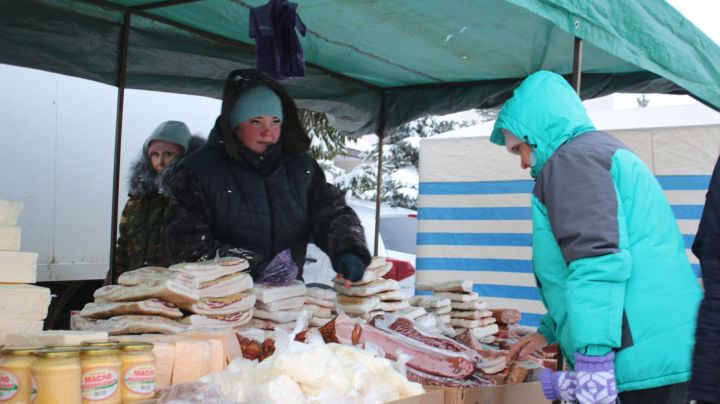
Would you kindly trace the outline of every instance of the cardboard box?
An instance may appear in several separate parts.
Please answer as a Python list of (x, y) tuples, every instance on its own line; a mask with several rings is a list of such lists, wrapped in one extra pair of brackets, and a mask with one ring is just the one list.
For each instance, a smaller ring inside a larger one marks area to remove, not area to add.
[(516, 384), (502, 385), (474, 388), (453, 388), (447, 387), (443, 388), (430, 386), (426, 386), (426, 390), (431, 391), (444, 391), (444, 404), (513, 404), (517, 403), (526, 404), (550, 404), (551, 402), (544, 397), (541, 386), (539, 381)]
[(439, 389), (435, 390), (431, 390), (426, 387), (427, 392), (424, 394), (406, 398), (389, 402), (386, 404), (444, 404), (444, 395), (443, 391)]

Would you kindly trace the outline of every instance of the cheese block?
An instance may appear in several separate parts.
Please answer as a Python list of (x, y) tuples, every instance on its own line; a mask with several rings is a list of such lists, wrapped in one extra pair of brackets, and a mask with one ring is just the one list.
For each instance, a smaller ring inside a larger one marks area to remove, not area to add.
[(199, 300), (199, 295), (197, 291), (189, 288), (179, 283), (167, 280), (160, 280), (156, 281), (149, 281), (142, 285), (134, 286), (109, 285), (97, 289), (94, 293), (94, 297), (97, 302), (111, 301), (116, 302), (140, 301), (155, 298), (174, 304), (179, 307), (194, 304)]
[(14, 334), (36, 334), (43, 330), (43, 321), (25, 320), (15, 320), (17, 321), (0, 322), (0, 345), (6, 345), (6, 340), (9, 335)]
[(338, 312), (342, 312), (350, 314), (355, 314), (357, 315), (367, 313), (377, 309), (378, 306), (381, 302), (379, 298), (373, 296), (369, 297), (356, 297), (346, 296), (338, 294), (337, 298), (336, 307)]
[(468, 302), (475, 301), (479, 299), (479, 295), (475, 292), (469, 293), (447, 292), (434, 292), (433, 295), (439, 298), (448, 298), (454, 302)]
[(163, 267), (152, 266), (150, 267), (145, 267), (123, 273), (118, 278), (118, 284), (125, 286), (133, 286), (142, 285), (148, 282), (154, 281), (167, 280), (173, 281), (182, 284), (187, 287), (193, 289), (198, 289), (200, 284), (196, 278), (192, 275), (177, 271), (173, 271)]
[(38, 253), (29, 252), (5, 251), (0, 251), (0, 283), (36, 283), (36, 277)]
[(352, 286), (347, 289), (344, 285), (336, 283), (334, 286), (336, 291), (340, 294), (351, 296), (371, 296), (382, 292), (393, 291), (400, 289), (399, 283), (392, 279), (378, 279), (364, 285)]
[(13, 347), (28, 346), (33, 347), (78, 345), (85, 341), (103, 341), (108, 339), (108, 333), (103, 331), (83, 331), (61, 330), (49, 330), (23, 333), (14, 333), (8, 334), (5, 343), (6, 347)]
[(19, 251), (21, 243), (21, 228), (16, 226), (4, 226), (0, 225), (0, 251)]
[[(488, 310), (480, 310), (466, 311), (454, 310), (450, 312), (451, 317), (456, 318), (472, 319), (476, 319), (476, 320), (485, 318), (492, 317), (493, 313)], [(493, 316), (493, 321), (489, 323), (495, 323), (495, 319)]]
[(308, 295), (306, 298), (305, 303), (307, 304), (311, 304), (322, 307), (325, 307), (329, 309), (332, 309), (334, 305), (334, 301), (335, 297), (333, 295), (333, 301), (330, 301), (316, 298)]
[(0, 284), (0, 323), (7, 322), (35, 320), (44, 320), (47, 315), (48, 307), (50, 303), (50, 289), (33, 285), (19, 284)]
[(177, 319), (183, 316), (182, 312), (175, 306), (157, 299), (150, 299), (137, 302), (94, 302), (87, 303), (80, 313), (81, 316), (96, 319), (105, 319), (121, 315), (129, 314), (152, 315), (157, 315), (170, 318)]
[(439, 292), (453, 292), (468, 293), (472, 292), (473, 282), (469, 280), (450, 280), (452, 281), (440, 282), (419, 283), (416, 285), (416, 289), (421, 290), (425, 290)]
[(182, 272), (191, 275), (201, 283), (214, 280), (235, 273), (244, 271), (249, 268), (249, 264), (245, 259), (234, 257), (221, 257), (212, 260), (188, 263), (182, 263), (173, 265), (169, 267), (170, 270)]
[(307, 293), (306, 291), (307, 296), (326, 301), (334, 301), (336, 297), (336, 293), (333, 289), (323, 288), (315, 286), (307, 287)]
[(414, 296), (409, 299), (411, 305), (416, 306), (427, 308), (433, 308), (449, 306), (451, 305), (451, 300), (448, 298), (440, 298), (436, 296)]
[[(385, 275), (392, 269), (392, 263), (387, 263), (384, 257), (373, 257), (369, 266), (365, 270), (362, 278), (358, 281), (351, 282), (351, 286), (364, 285), (381, 278)], [(339, 276), (334, 277), (334, 283), (344, 285), (345, 280)]]
[(177, 335), (181, 337), (188, 337), (194, 339), (218, 340), (222, 344), (224, 359), (224, 367), (228, 366), (236, 357), (242, 357), (242, 353), (238, 339), (234, 331), (226, 329), (199, 328), (201, 329), (193, 329)]
[(389, 290), (391, 291), (381, 292), (375, 295), (383, 301), (394, 302), (401, 301), (405, 301), (409, 304), (410, 293), (402, 290)]
[(252, 293), (256, 295), (258, 302), (265, 303), (269, 303), (280, 300), (306, 295), (307, 289), (305, 285), (302, 281), (296, 280), (289, 286), (275, 286), (261, 285), (257, 284), (253, 286)]
[(285, 311), (279, 311), (271, 312), (259, 309), (255, 309), (253, 315), (254, 318), (269, 320), (279, 323), (284, 323), (294, 321), (296, 321), (302, 312), (302, 309), (296, 309)]
[(452, 301), (451, 306), (453, 310), (482, 310), (488, 308), (488, 302), (481, 300), (473, 300), (475, 301), (466, 302)]
[(267, 303), (260, 302), (256, 302), (255, 307), (259, 309), (271, 312), (283, 310), (288, 310), (300, 308), (304, 305), (305, 299), (305, 295), (290, 298), (274, 301)]
[(171, 385), (175, 385), (183, 383), (196, 382), (202, 377), (210, 372), (211, 352), (210, 343), (206, 340), (182, 339), (176, 339), (175, 344), (174, 361)]
[(230, 296), (245, 292), (253, 287), (253, 281), (251, 276), (245, 272), (239, 272), (221, 277), (214, 280), (202, 282), (199, 287), (200, 298), (209, 298)]
[(196, 314), (211, 315), (228, 315), (240, 312), (248, 311), (254, 307), (256, 300), (255, 295), (245, 292), (225, 297), (211, 297), (203, 298), (197, 303), (183, 307), (183, 309), (190, 311)]
[(232, 328), (241, 326), (247, 324), (253, 316), (253, 309), (247, 311), (226, 315), (205, 315), (195, 314), (184, 318), (181, 322), (186, 325), (193, 327), (208, 328)]
[(22, 210), (24, 205), (21, 203), (13, 202), (5, 200), (0, 200), (0, 225), (5, 226), (15, 226)]

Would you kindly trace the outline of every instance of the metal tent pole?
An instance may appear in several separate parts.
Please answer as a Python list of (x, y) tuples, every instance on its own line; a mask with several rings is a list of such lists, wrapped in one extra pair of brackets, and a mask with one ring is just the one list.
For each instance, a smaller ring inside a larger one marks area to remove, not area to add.
[(382, 193), (382, 175), (385, 129), (385, 112), (386, 102), (385, 93), (381, 91), (381, 99), (379, 123), (377, 136), (378, 136), (378, 166), (377, 178), (376, 201), (375, 223), (374, 236), (374, 246), (373, 255), (378, 257), (380, 228), (380, 217)]
[(122, 127), (124, 107), (124, 94), (126, 82), (126, 73), (130, 26), (132, 11), (125, 11), (121, 39), (118, 66), (118, 78), (117, 83), (118, 91), (117, 100), (116, 127), (114, 153), (113, 184), (112, 195), (111, 238), (109, 265), (111, 277), (114, 283), (116, 271), (115, 262), (118, 219), (120, 164), (122, 137)]
[(581, 38), (575, 37), (574, 40), (573, 65), (572, 83), (571, 83), (576, 92), (580, 95), (581, 83), (581, 78), (583, 51), (583, 42)]

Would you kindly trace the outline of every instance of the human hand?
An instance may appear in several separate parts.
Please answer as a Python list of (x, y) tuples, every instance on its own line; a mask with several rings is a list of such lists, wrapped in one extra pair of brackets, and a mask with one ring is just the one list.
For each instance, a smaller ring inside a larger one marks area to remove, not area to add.
[(614, 351), (602, 356), (591, 356), (575, 353), (576, 365), (575, 363), (576, 377), (576, 399), (581, 404), (612, 404), (616, 402), (617, 396), (616, 383), (614, 369)]
[(512, 346), (507, 356), (506, 361), (508, 365), (514, 362), (514, 361), (523, 359), (535, 350), (542, 348), (548, 345), (547, 341), (543, 335), (537, 332), (532, 334), (527, 335), (519, 340), (516, 344)]
[(576, 398), (576, 377), (575, 372), (560, 371), (554, 372), (546, 368), (541, 373), (540, 379), (544, 395), (547, 399), (552, 401), (559, 400), (564, 400), (570, 402), (574, 402)]
[(366, 267), (367, 267), (360, 257), (350, 252), (345, 252), (340, 255), (335, 269), (337, 273), (347, 280), (355, 282), (362, 279)]

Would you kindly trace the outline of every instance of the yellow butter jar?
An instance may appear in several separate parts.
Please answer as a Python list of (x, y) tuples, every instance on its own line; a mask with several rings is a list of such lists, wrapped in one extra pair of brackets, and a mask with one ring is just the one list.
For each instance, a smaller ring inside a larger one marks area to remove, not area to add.
[(145, 342), (125, 342), (119, 344), (120, 357), (121, 363), (121, 398), (123, 403), (146, 400), (153, 397), (156, 389), (156, 375), (155, 358), (152, 352), (153, 344)]
[(33, 354), (35, 349), (30, 347), (24, 348), (7, 348), (2, 350), (2, 358), (0, 358), (0, 403), (6, 404), (23, 404), (32, 402), (33, 396), (32, 367), (35, 357)]
[(99, 404), (118, 404), (121, 402), (120, 385), (120, 370), (121, 364), (116, 346), (110, 345), (105, 346), (82, 346), (80, 355), (82, 371), (81, 378), (81, 384), (82, 404), (88, 404), (92, 403)]
[(58, 404), (81, 403), (81, 384), (80, 380), (81, 368), (78, 348), (58, 348), (56, 349), (42, 349), (35, 352), (36, 360), (33, 364), (32, 373), (37, 385), (37, 395), (34, 404)]

